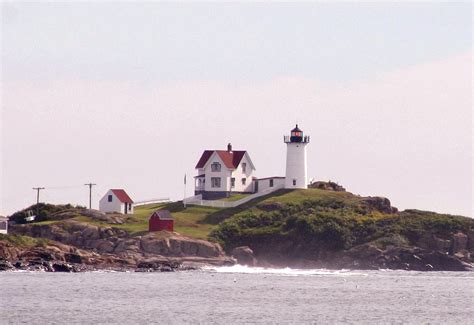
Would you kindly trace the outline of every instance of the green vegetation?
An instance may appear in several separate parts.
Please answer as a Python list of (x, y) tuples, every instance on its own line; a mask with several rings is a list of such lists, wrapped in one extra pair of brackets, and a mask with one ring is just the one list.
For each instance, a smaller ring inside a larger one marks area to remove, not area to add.
[[(71, 212), (74, 220), (101, 226), (110, 226), (123, 229), (134, 235), (142, 234), (148, 232), (148, 219), (156, 209), (168, 209), (175, 218), (175, 231), (187, 236), (200, 239), (208, 239), (220, 242), (227, 250), (237, 246), (259, 243), (291, 243), (289, 250), (299, 247), (304, 247), (310, 250), (322, 247), (334, 250), (345, 249), (368, 242), (373, 242), (382, 249), (390, 245), (401, 246), (408, 245), (420, 239), (428, 232), (443, 238), (459, 230), (464, 231), (474, 228), (474, 219), (415, 210), (397, 212), (391, 208), (388, 199), (362, 197), (346, 192), (340, 192), (316, 189), (306, 190), (280, 190), (265, 196), (257, 198), (238, 207), (225, 209), (190, 205), (186, 208), (179, 202), (144, 205), (135, 208), (135, 214), (119, 216), (123, 224), (109, 223), (82, 215), (76, 211), (81, 207), (43, 205), (40, 209), (40, 224), (47, 224), (56, 222), (58, 214), (62, 209)], [(25, 209), (13, 215), (13, 220), (24, 221)], [(27, 243), (29, 239), (14, 238), (9, 240)], [(235, 195), (228, 200), (238, 200), (245, 196)]]
[(347, 249), (357, 245), (376, 240), (378, 245), (385, 246), (392, 244), (404, 245), (410, 242), (416, 242), (427, 232), (443, 237), (457, 231), (466, 231), (474, 227), (474, 220), (459, 216), (446, 215), (414, 210), (409, 210), (399, 213), (393, 213), (380, 210), (380, 203), (384, 199), (358, 197), (347, 192), (336, 192), (311, 189), (303, 191), (299, 190), (284, 193), (279, 196), (268, 198), (252, 208), (236, 214), (220, 223), (210, 234), (210, 238), (223, 244), (227, 250), (237, 246), (276, 241), (291, 243), (292, 247), (304, 247), (311, 251), (323, 247), (334, 250)]
[(35, 238), (27, 236), (15, 235), (10, 235), (0, 234), (0, 241), (6, 241), (15, 246), (28, 247), (32, 247), (36, 246), (39, 247), (43, 247), (49, 242), (48, 239), (42, 238)]
[(80, 206), (74, 206), (70, 204), (62, 205), (56, 205), (50, 204), (41, 203), (33, 205), (23, 210), (17, 212), (10, 216), (10, 220), (15, 222), (19, 224), (23, 224), (27, 223), (26, 218), (30, 216), (29, 213), (36, 215), (35, 222), (58, 220), (61, 218), (56, 218), (55, 214), (69, 210), (82, 210), (87, 208)]
[(235, 194), (231, 194), (229, 197), (221, 199), (221, 201), (226, 201), (231, 202), (240, 200), (249, 196), (251, 194), (237, 193)]

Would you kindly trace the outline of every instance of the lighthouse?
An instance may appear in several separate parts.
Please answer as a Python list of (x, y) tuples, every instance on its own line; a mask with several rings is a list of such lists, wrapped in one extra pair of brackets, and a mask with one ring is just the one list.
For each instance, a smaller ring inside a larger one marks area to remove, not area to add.
[(303, 131), (298, 128), (298, 124), (292, 131), (290, 136), (284, 136), (284, 141), (287, 145), (286, 171), (285, 184), (285, 188), (290, 189), (307, 189), (308, 182), (307, 181), (307, 153), (306, 147), (310, 141), (310, 137), (303, 134)]

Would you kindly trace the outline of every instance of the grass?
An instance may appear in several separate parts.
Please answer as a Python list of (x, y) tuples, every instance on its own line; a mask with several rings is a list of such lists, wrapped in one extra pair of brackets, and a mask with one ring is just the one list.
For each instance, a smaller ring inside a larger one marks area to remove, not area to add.
[(209, 215), (216, 212), (221, 209), (216, 208), (196, 206), (188, 206), (185, 210), (181, 202), (172, 202), (174, 203), (144, 205), (135, 208), (133, 214), (128, 215), (124, 224), (110, 224), (102, 221), (96, 220), (86, 216), (77, 216), (74, 220), (102, 227), (113, 227), (125, 230), (133, 235), (139, 235), (148, 232), (148, 221), (153, 212), (159, 209), (165, 209), (170, 210), (175, 219), (174, 230), (180, 234), (199, 239), (207, 239), (208, 235), (216, 226), (203, 221)]
[[(75, 217), (74, 220), (91, 224), (103, 227), (115, 227), (125, 230), (133, 235), (137, 235), (142, 234), (148, 231), (148, 220), (152, 213), (159, 209), (166, 209), (170, 211), (175, 219), (174, 227), (175, 231), (183, 235), (199, 239), (208, 239), (209, 235), (217, 226), (221, 221), (249, 210), (259, 210), (255, 207), (259, 204), (284, 203), (297, 203), (312, 198), (316, 198), (329, 196), (337, 198), (341, 198), (348, 195), (340, 192), (331, 192), (315, 189), (310, 189), (305, 191), (299, 190), (280, 190), (271, 194), (257, 198), (238, 207), (225, 209), (201, 206), (190, 205), (184, 208), (181, 202), (164, 203), (144, 205), (135, 207), (134, 212), (127, 217), (125, 223), (121, 224), (111, 224), (84, 216)], [(247, 194), (235, 194), (225, 200), (232, 201), (236, 201), (249, 195)], [(56, 221), (44, 221), (39, 224), (53, 223)]]
[[(381, 241), (380, 245), (384, 245), (392, 240), (392, 234), (399, 234), (413, 241), (426, 229), (432, 229), (440, 233), (444, 230), (452, 231), (466, 227), (464, 219), (454, 218), (423, 211), (409, 210), (398, 214), (384, 213), (368, 206), (365, 198), (346, 192), (329, 191), (318, 189), (296, 190), (282, 190), (252, 200), (235, 208), (218, 208), (190, 205), (184, 208), (182, 202), (152, 204), (136, 207), (133, 214), (124, 216), (124, 224), (111, 224), (84, 216), (75, 217), (74, 220), (104, 227), (115, 227), (125, 230), (133, 235), (140, 235), (148, 232), (148, 220), (152, 213), (159, 209), (168, 209), (175, 219), (174, 228), (177, 233), (194, 238), (233, 242), (240, 240), (244, 244), (244, 237), (252, 238), (263, 237), (273, 234), (281, 235), (288, 234), (298, 235), (305, 241), (305, 234), (310, 234), (312, 239), (316, 236), (340, 239), (341, 245), (346, 246), (365, 240), (390, 237)], [(228, 200), (237, 200), (247, 196), (246, 194), (235, 194)], [(38, 224), (51, 224), (59, 221), (43, 221)]]
[(247, 197), (252, 194), (239, 193), (235, 193), (237, 194), (231, 194), (229, 197), (220, 199), (222, 201), (232, 202), (240, 200)]
[(48, 239), (42, 238), (35, 238), (27, 236), (17, 235), (10, 235), (0, 234), (0, 240), (4, 240), (10, 243), (15, 246), (29, 247), (40, 246), (44, 246), (48, 243)]

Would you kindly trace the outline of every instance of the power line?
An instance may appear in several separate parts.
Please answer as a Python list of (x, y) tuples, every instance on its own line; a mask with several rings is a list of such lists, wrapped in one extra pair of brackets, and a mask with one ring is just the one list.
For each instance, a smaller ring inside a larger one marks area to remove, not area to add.
[(84, 185), (73, 185), (69, 186), (48, 186), (46, 187), (48, 190), (55, 189), (53, 190), (60, 189), (69, 189), (82, 187)]
[(92, 186), (97, 185), (97, 184), (92, 183), (88, 183), (83, 185), (88, 186), (89, 186), (89, 209), (91, 209), (91, 205), (92, 193)]

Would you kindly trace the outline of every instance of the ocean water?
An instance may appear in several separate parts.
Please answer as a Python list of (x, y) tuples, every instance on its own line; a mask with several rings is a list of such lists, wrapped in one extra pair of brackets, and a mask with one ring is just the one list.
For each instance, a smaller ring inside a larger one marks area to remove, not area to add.
[(369, 324), (405, 323), (416, 324), (474, 324), (474, 272), (432, 272), (428, 273), (401, 271), (343, 271), (276, 269), (265, 269), (234, 266), (207, 269), (200, 271), (165, 273), (137, 273), (99, 272), (67, 274), (63, 273), (8, 272), (0, 273), (0, 323), (55, 324), (94, 324), (98, 323), (143, 324), (150, 323), (173, 324), (238, 324), (242, 323), (287, 324), (332, 324), (336, 323)]

